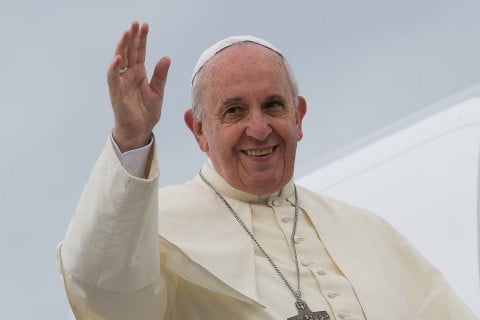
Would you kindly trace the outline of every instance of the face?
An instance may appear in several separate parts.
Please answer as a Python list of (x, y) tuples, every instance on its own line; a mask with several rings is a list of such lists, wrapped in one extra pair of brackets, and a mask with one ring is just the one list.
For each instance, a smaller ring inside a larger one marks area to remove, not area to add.
[(297, 143), (302, 137), (301, 123), (306, 111), (306, 103), (302, 97), (298, 97), (298, 104), (295, 108), (297, 97), (293, 97), (292, 91), (282, 59), (278, 54), (262, 46), (250, 43), (240, 43), (227, 48), (216, 54), (200, 71), (205, 80), (205, 88), (200, 100), (203, 107), (203, 115), (201, 119), (193, 119), (191, 109), (185, 113), (185, 121), (194, 134), (201, 149), (207, 153), (217, 171), (233, 187), (252, 194), (265, 195), (280, 190), (293, 176), (295, 156)]

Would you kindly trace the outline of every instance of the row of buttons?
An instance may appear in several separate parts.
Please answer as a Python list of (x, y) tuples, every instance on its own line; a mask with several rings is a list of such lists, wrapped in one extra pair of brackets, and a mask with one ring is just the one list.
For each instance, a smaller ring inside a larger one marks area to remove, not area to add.
[[(307, 257), (301, 260), (301, 264), (305, 267), (313, 266), (315, 262)], [(337, 297), (341, 296), (341, 292), (332, 291), (328, 291), (326, 294), (329, 299), (334, 299)], [(339, 313), (338, 318), (342, 320), (354, 320), (350, 314), (346, 313)], [(302, 236), (296, 235), (294, 239), (295, 244), (298, 244), (306, 239)], [(293, 217), (285, 216), (280, 219), (284, 223), (289, 223), (293, 221)], [(275, 199), (268, 203), (271, 205), (276, 206), (281, 205), (280, 199)], [(324, 276), (328, 274), (323, 270), (319, 269), (315, 272), (320, 276)]]
[[(301, 264), (306, 267), (310, 266), (311, 265), (315, 262), (307, 258), (306, 258), (302, 260)], [(294, 241), (297, 245), (298, 244), (306, 239), (305, 238), (301, 236), (298, 235), (294, 236)], [(281, 219), (282, 222), (287, 223), (293, 220), (293, 219), (287, 216), (286, 216)], [(322, 276), (326, 275), (326, 272), (323, 270), (318, 269), (317, 272), (318, 275)]]
[[(295, 243), (298, 244), (302, 241), (306, 239), (305, 238), (301, 236), (296, 235), (294, 238)], [(291, 218), (286, 216), (282, 218), (281, 221), (285, 223), (288, 223), (294, 219)]]

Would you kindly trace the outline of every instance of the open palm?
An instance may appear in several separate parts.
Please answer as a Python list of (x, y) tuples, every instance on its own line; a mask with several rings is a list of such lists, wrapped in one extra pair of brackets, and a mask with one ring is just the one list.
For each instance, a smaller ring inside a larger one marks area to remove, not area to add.
[(124, 32), (117, 45), (114, 58), (108, 70), (108, 80), (110, 97), (113, 109), (115, 121), (113, 136), (121, 151), (123, 152), (141, 147), (147, 144), (151, 137), (152, 130), (160, 118), (166, 80), (171, 60), (167, 57), (161, 58), (156, 65), (150, 82), (148, 82), (145, 65), (146, 48), (148, 29), (148, 24), (144, 23), (133, 22), (130, 28)]

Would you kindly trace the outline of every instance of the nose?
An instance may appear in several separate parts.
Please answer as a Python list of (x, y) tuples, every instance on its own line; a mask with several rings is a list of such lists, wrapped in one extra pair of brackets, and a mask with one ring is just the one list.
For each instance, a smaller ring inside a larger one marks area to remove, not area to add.
[(246, 135), (253, 138), (257, 140), (262, 140), (260, 141), (266, 140), (271, 133), (272, 129), (268, 117), (263, 113), (258, 111), (254, 111), (249, 114), (247, 121), (247, 127), (245, 131)]

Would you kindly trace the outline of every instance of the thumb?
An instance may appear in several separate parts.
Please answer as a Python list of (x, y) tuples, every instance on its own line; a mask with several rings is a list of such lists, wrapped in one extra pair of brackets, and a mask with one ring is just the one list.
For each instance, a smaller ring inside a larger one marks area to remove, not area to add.
[(162, 57), (157, 63), (154, 69), (154, 72), (151, 79), (150, 84), (151, 89), (155, 91), (156, 93), (162, 95), (163, 97), (163, 92), (164, 90), (171, 61), (169, 57)]

